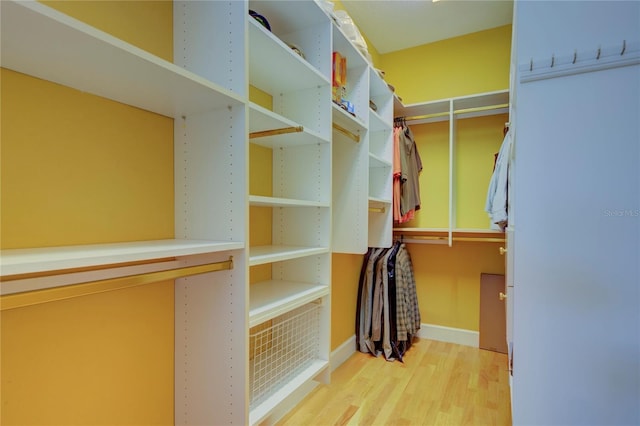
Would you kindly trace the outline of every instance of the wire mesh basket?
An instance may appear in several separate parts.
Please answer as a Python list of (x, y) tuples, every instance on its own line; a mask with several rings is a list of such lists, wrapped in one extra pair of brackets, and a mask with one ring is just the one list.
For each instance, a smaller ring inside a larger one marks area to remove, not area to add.
[(250, 329), (250, 408), (254, 407), (274, 393), (311, 364), (319, 357), (319, 332), (320, 304), (310, 303)]

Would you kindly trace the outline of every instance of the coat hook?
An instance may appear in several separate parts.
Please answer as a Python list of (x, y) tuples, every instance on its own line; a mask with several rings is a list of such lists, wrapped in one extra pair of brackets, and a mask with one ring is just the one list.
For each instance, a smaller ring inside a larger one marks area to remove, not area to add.
[(601, 48), (599, 47), (597, 52), (597, 56), (596, 59), (599, 60), (601, 55)]
[(555, 54), (552, 55), (551, 64), (551, 68), (553, 68), (555, 63)]
[(626, 50), (626, 40), (623, 40), (623, 45), (622, 50), (620, 54), (621, 56), (624, 55), (624, 54)]
[(530, 62), (530, 71), (534, 70), (533, 69), (533, 60), (531, 57)]
[(578, 49), (574, 50), (573, 60), (572, 63), (575, 64), (577, 60), (577, 50)]

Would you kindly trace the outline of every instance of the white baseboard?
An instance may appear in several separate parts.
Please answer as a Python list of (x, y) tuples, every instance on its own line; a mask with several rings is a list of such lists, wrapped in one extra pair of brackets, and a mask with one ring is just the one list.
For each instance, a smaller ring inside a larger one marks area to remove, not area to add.
[(330, 358), (331, 372), (332, 372), (343, 363), (356, 352), (356, 338), (354, 334), (352, 337), (348, 339), (344, 342), (330, 354)]
[(421, 338), (459, 344), (462, 345), (474, 347), (479, 347), (479, 332), (471, 330), (448, 327), (430, 324), (422, 324), (417, 336)]

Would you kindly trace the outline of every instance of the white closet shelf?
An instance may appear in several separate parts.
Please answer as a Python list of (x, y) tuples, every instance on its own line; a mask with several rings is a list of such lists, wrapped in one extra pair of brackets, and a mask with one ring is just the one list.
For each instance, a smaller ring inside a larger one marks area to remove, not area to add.
[(342, 56), (347, 58), (347, 65), (348, 69), (355, 69), (368, 67), (369, 63), (364, 56), (347, 37), (339, 26), (335, 22), (332, 23), (333, 33), (333, 51), (340, 53)]
[(318, 207), (329, 208), (329, 202), (321, 202), (315, 201), (294, 199), (271, 197), (253, 195), (249, 195), (249, 201), (251, 206), (280, 207)]
[(283, 1), (281, 0), (249, 0), (249, 8), (264, 16), (269, 22), (272, 30), (282, 35), (307, 30), (311, 27), (318, 25), (322, 25), (329, 21), (328, 15), (314, 2)]
[[(272, 95), (329, 85), (329, 80), (282, 41), (266, 29), (253, 18), (248, 15), (249, 25), (249, 80), (252, 85)], [(297, 2), (289, 2), (293, 5)]]
[(370, 109), (369, 111), (370, 119), (369, 117), (370, 129), (373, 131), (387, 130), (391, 130), (392, 126), (388, 120), (384, 120), (377, 112)]
[(378, 156), (378, 155), (369, 152), (370, 167), (379, 168), (383, 168), (392, 167), (392, 163), (388, 160)]
[(273, 245), (267, 246), (255, 246), (249, 248), (250, 256), (249, 265), (252, 266), (269, 263), (284, 261), (310, 256), (329, 253), (329, 248), (325, 247), (311, 247), (295, 246)]
[(303, 128), (299, 131), (293, 131), (278, 134), (276, 131), (273, 135), (250, 138), (250, 142), (259, 145), (272, 148), (277, 147), (284, 146), (305, 145), (330, 142), (312, 129), (306, 128), (291, 120), (258, 105), (251, 103), (249, 106), (249, 133), (275, 131), (281, 129)]
[(433, 101), (429, 102), (404, 105), (400, 102), (396, 100), (394, 115), (406, 117), (410, 118), (416, 124), (449, 120), (451, 111), (455, 114), (456, 118), (460, 119), (477, 117), (487, 115), (493, 115), (503, 113), (508, 113), (508, 106), (510, 101), (508, 89), (498, 91), (482, 93)]
[(250, 285), (250, 300), (249, 323), (250, 328), (297, 308), (329, 294), (330, 288), (326, 285), (304, 283), (287, 281), (269, 280)]
[(336, 104), (332, 102), (332, 119), (333, 123), (338, 125), (350, 132), (361, 137), (363, 137), (366, 130), (366, 125), (361, 118), (352, 115)]
[(373, 96), (377, 96), (384, 95), (388, 94), (391, 90), (388, 84), (379, 74), (376, 70), (372, 68), (370, 72), (370, 91)]
[(1, 250), (0, 255), (1, 275), (6, 276), (50, 272), (71, 269), (104, 266), (131, 262), (150, 261), (174, 257), (202, 254), (241, 249), (245, 246), (243, 242), (229, 242), (198, 240), (165, 239), (161, 240), (71, 246)]
[(379, 204), (391, 204), (393, 200), (386, 198), (374, 197), (370, 196), (369, 198), (368, 196), (369, 203), (370, 205)]
[(264, 401), (249, 411), (249, 425), (256, 425), (266, 418), (277, 406), (289, 396), (293, 395), (301, 386), (313, 379), (330, 366), (328, 360), (315, 359), (306, 368), (293, 378), (287, 381), (282, 387), (272, 394)]
[(1, 12), (1, 33), (2, 67), (156, 113), (175, 118), (203, 111), (244, 104), (242, 99), (228, 90), (154, 55), (35, 1), (4, 1), (0, 2)]

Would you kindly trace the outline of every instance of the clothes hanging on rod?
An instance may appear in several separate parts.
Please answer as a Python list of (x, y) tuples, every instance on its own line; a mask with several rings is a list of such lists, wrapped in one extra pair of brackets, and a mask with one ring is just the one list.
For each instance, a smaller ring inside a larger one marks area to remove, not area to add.
[(419, 175), (422, 170), (422, 163), (414, 137), (404, 118), (400, 117), (395, 119), (394, 132), (394, 175), (393, 185), (394, 219), (395, 223), (404, 223), (414, 218), (415, 211), (419, 210), (421, 206), (419, 180)]
[(389, 361), (402, 360), (421, 324), (416, 288), (411, 260), (405, 245), (397, 240), (391, 248), (370, 248), (365, 255), (361, 270), (357, 302), (356, 323), (356, 344), (357, 350), (377, 356), (381, 354)]
[(509, 127), (505, 127), (506, 132), (497, 157), (486, 197), (485, 210), (488, 213), (491, 220), (491, 229), (504, 231), (508, 223), (508, 219), (509, 203), (508, 196), (510, 181), (509, 177), (510, 169), (511, 150), (513, 142), (512, 131)]

